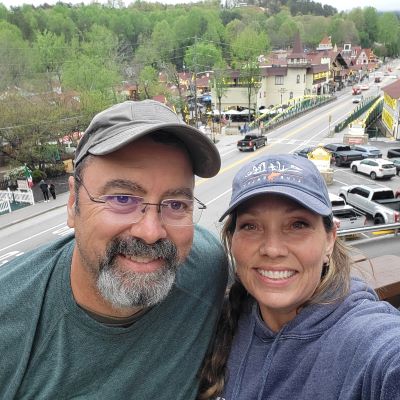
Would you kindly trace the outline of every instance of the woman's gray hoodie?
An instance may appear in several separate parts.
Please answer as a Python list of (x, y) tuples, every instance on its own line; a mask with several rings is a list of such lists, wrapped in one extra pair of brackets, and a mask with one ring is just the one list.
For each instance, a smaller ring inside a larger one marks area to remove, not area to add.
[(261, 319), (256, 302), (241, 317), (228, 363), (227, 383), (221, 399), (232, 400), (359, 400), (400, 400), (400, 312), (386, 302), (379, 301), (377, 295), (360, 280), (352, 279), (350, 294), (341, 302), (329, 305), (314, 305), (306, 307), (277, 333), (270, 330)]

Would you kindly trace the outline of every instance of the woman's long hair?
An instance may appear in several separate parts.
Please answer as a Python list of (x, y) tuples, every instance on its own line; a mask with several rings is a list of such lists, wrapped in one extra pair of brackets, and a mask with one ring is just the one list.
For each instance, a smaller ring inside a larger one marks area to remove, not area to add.
[[(232, 238), (236, 224), (236, 213), (232, 213), (227, 219), (222, 230), (221, 236), (224, 247), (230, 261), (231, 271), (234, 281), (224, 302), (220, 319), (218, 323), (216, 335), (210, 353), (205, 360), (200, 375), (200, 383), (198, 400), (215, 399), (222, 392), (225, 382), (227, 361), (240, 316), (244, 306), (246, 298), (251, 297), (234, 273), (235, 265), (231, 250)], [(302, 307), (312, 304), (328, 304), (341, 300), (348, 294), (350, 285), (350, 269), (351, 263), (348, 248), (340, 239), (336, 239), (329, 264), (324, 265), (321, 281), (313, 295)], [(334, 228), (332, 216), (322, 218), (327, 233), (331, 232)]]

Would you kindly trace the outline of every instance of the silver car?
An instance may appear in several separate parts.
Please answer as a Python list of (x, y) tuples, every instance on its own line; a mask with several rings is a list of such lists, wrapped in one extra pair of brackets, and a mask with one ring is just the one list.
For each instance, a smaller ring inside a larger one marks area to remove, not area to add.
[(363, 157), (366, 158), (381, 158), (382, 156), (382, 151), (376, 147), (369, 145), (353, 145), (351, 149), (356, 150), (362, 152)]

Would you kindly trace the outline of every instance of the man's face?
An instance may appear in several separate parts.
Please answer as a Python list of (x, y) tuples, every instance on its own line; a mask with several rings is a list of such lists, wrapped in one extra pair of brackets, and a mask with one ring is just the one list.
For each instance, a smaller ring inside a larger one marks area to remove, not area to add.
[[(74, 252), (71, 276), (71, 282), (75, 298), (79, 304), (110, 314), (109, 306), (118, 309), (132, 309), (150, 306), (162, 300), (168, 293), (174, 281), (177, 267), (187, 256), (191, 248), (193, 237), (193, 226), (173, 226), (164, 224), (156, 206), (147, 206), (140, 221), (132, 223), (129, 213), (122, 215), (115, 214), (106, 204), (91, 201), (85, 189), (81, 186), (76, 200), (72, 186), (68, 207), (68, 226), (75, 228), (77, 247)], [(157, 204), (166, 199), (187, 199), (192, 197), (194, 185), (193, 167), (185, 151), (178, 147), (154, 142), (146, 137), (126, 146), (110, 155), (93, 157), (84, 168), (81, 180), (93, 198), (109, 195), (129, 195), (143, 197), (145, 202)], [(100, 303), (104, 303), (103, 309), (99, 310)]]

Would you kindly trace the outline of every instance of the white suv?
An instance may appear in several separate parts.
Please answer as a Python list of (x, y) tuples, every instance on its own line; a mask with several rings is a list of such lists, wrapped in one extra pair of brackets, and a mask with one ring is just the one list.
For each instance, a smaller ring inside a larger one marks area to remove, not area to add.
[(394, 164), (390, 161), (382, 158), (366, 158), (362, 160), (353, 161), (350, 166), (351, 170), (355, 173), (359, 172), (370, 176), (374, 180), (377, 178), (390, 178), (396, 175), (396, 168)]

